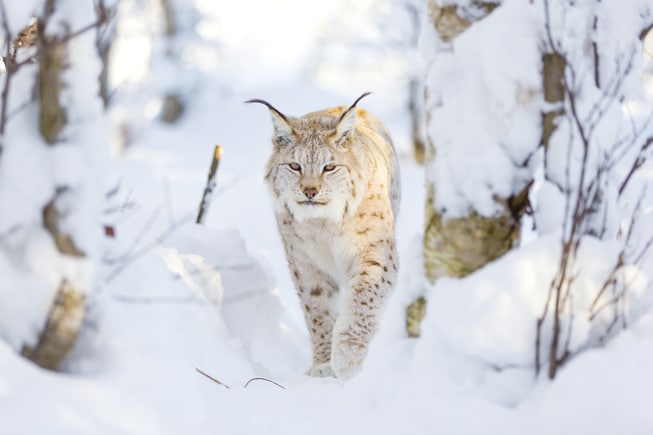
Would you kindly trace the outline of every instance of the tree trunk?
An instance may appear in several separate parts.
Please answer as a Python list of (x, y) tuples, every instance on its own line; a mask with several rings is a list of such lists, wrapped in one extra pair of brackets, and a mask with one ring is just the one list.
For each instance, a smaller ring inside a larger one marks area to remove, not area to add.
[[(178, 36), (179, 27), (177, 21), (177, 12), (172, 0), (160, 0), (160, 3), (163, 17), (165, 41), (165, 53), (172, 65), (178, 61), (179, 52), (175, 47), (174, 39)], [(172, 89), (168, 89), (163, 97), (163, 100), (160, 117), (161, 121), (168, 124), (174, 124), (181, 118), (185, 111), (186, 106), (183, 98), (177, 90)]]
[[(484, 216), (472, 209), (463, 217), (446, 217), (444, 209), (439, 209), (435, 206), (439, 188), (429, 180), (427, 184), (427, 195), (425, 207), (425, 229), (423, 243), (425, 273), (429, 281), (433, 283), (442, 276), (457, 277), (464, 277), (506, 253), (518, 243), (520, 235), (520, 219), (528, 204), (528, 193), (532, 182), (526, 182), (524, 186), (510, 197), (493, 199), (500, 205), (500, 212), (490, 216)], [(428, 16), (442, 44), (447, 46), (446, 50), (452, 50), (451, 43), (470, 27), (490, 14), (499, 4), (492, 2), (472, 1), (473, 13), (461, 12), (456, 5), (440, 6), (440, 0), (428, 0)], [(424, 308), (416, 309), (426, 303), (421, 297), (407, 308), (407, 327), (411, 336), (419, 336), (419, 321), (415, 317), (415, 313), (424, 313)], [(438, 158), (438, 136), (429, 130), (426, 155), (427, 165)], [(430, 122), (432, 115), (427, 112), (427, 126)], [(430, 91), (427, 82), (426, 96), (428, 101)], [(445, 105), (441, 110), (448, 110)]]
[(410, 117), (411, 129), (411, 134), (415, 159), (417, 163), (422, 164), (425, 162), (425, 143), (423, 139), (423, 126), (422, 128), (423, 116), (419, 102), (423, 95), (423, 91), (419, 80), (413, 78), (409, 83), (409, 97), (408, 108)]
[(473, 211), (467, 216), (460, 218), (444, 219), (441, 213), (434, 208), (435, 185), (430, 184), (427, 188), (426, 213), (426, 225), (424, 239), (424, 259), (427, 278), (432, 282), (443, 276), (455, 277), (459, 278), (468, 275), (488, 263), (501, 256), (515, 246), (519, 239), (520, 231), (520, 217), (524, 210), (527, 203), (529, 184), (520, 195), (504, 200), (504, 213), (494, 217), (485, 217)]
[[(61, 135), (68, 122), (68, 116), (61, 96), (66, 87), (63, 76), (70, 64), (69, 36), (68, 31), (56, 34), (49, 33), (47, 28), (48, 22), (57, 6), (57, 0), (47, 0), (43, 17), (38, 19), (38, 52), (39, 72), (38, 76), (39, 116), (40, 132), (45, 142), (50, 146), (55, 147), (64, 142)], [(34, 347), (24, 346), (22, 354), (44, 368), (56, 370), (75, 343), (85, 317), (85, 293), (75, 288), (67, 278), (63, 275), (37, 343)], [(54, 196), (43, 208), (42, 222), (44, 227), (51, 236), (58, 251), (63, 256), (82, 258), (86, 254), (77, 247), (72, 236), (61, 230), (61, 214), (58, 202), (61, 196), (73, 187), (70, 186), (58, 186)]]
[[(112, 15), (113, 11), (106, 5), (104, 0), (98, 0), (95, 6), (96, 15), (98, 16), (98, 22), (106, 23), (105, 26), (98, 26), (96, 30), (96, 45), (101, 63), (102, 67), (99, 78), (100, 94), (101, 99), (105, 108), (110, 104), (111, 92), (109, 88), (109, 74), (112, 45), (115, 33), (115, 23), (112, 22)], [(117, 3), (113, 6), (117, 9)]]
[(49, 311), (45, 326), (41, 332), (37, 343), (35, 347), (24, 346), (22, 352), (24, 356), (44, 368), (51, 370), (56, 370), (64, 359), (72, 349), (81, 329), (85, 314), (85, 295), (74, 289), (65, 279), (61, 284)]
[(564, 57), (557, 53), (545, 53), (542, 57), (542, 63), (543, 67), (542, 71), (543, 89), (545, 102), (548, 103), (549, 110), (542, 112), (542, 137), (541, 142), (545, 148), (545, 172), (548, 167), (548, 146), (551, 137), (556, 128), (556, 119), (565, 113), (563, 106), (565, 89), (564, 80), (564, 73), (566, 65), (566, 61)]
[(65, 126), (67, 121), (66, 111), (60, 102), (60, 95), (63, 85), (61, 77), (66, 67), (68, 53), (67, 48), (67, 42), (56, 36), (46, 34), (45, 27), (56, 6), (56, 0), (47, 0), (44, 16), (39, 19), (38, 32), (38, 47), (39, 69), (38, 86), (40, 106), (40, 131), (47, 144), (53, 145), (57, 142), (59, 135)]

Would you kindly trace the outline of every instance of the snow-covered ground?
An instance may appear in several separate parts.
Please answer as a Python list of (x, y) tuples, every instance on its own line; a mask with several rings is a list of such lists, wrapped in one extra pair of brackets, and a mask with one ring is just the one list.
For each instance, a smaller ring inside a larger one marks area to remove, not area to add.
[[(271, 2), (196, 2), (205, 16), (203, 42), (190, 57), (195, 68), (188, 110), (177, 124), (167, 125), (155, 120), (157, 102), (143, 102), (139, 87), (151, 86), (144, 45), (136, 43), (138, 22), (123, 30), (115, 80), (119, 85), (110, 117), (117, 139), (105, 186), (110, 195), (103, 224), (115, 229), (115, 237), (108, 238), (95, 292), (91, 293), (87, 325), (62, 374), (45, 371), (22, 359), (9, 344), (0, 339), (0, 434), (400, 434), (653, 434), (653, 314), (648, 293), (635, 282), (636, 321), (603, 347), (587, 350), (575, 356), (553, 381), (533, 375), (534, 323), (543, 306), (543, 294), (529, 292), (550, 278), (557, 263), (557, 235), (542, 236), (467, 278), (459, 280), (444, 279), (429, 287), (422, 277), (421, 243), (424, 201), (424, 168), (412, 162), (404, 95), (408, 80), (396, 74), (402, 68), (367, 68), (367, 81), (331, 73), (319, 79), (302, 69), (313, 57), (318, 33), (348, 2), (313, 3), (285, 0), (272, 9)], [(270, 201), (261, 176), (271, 146), (269, 113), (242, 101), (262, 97), (287, 114), (298, 115), (331, 106), (348, 104), (366, 89), (375, 92), (360, 104), (383, 120), (393, 133), (401, 159), (402, 201), (397, 227), (401, 275), (361, 374), (349, 381), (304, 376), (310, 362), (310, 349), (301, 311), (289, 276)], [(204, 226), (193, 224), (216, 143), (223, 145), (215, 195)], [(430, 301), (421, 339), (407, 338), (404, 331), (405, 306), (423, 292)], [(365, 24), (372, 2), (358, 1), (350, 20)], [(588, 280), (609, 260), (592, 251)], [(291, 8), (301, 8), (301, 24), (294, 28)], [(222, 44), (211, 52), (211, 36)], [(198, 373), (198, 369), (220, 381), (221, 385)], [(640, 177), (651, 180), (653, 168)], [(375, 34), (362, 26), (361, 33)]]

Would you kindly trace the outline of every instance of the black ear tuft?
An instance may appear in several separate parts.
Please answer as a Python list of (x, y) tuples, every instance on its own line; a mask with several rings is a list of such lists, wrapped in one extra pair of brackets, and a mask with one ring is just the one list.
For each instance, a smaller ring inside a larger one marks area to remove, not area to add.
[(286, 116), (269, 103), (267, 101), (260, 99), (251, 99), (244, 102), (245, 103), (259, 103), (265, 105), (270, 110), (277, 114), (277, 115), (285, 121), (288, 122)]
[(372, 93), (368, 91), (367, 91), (357, 98), (354, 102), (348, 109), (343, 112), (338, 121), (339, 124), (349, 113), (350, 112), (355, 108), (359, 101), (368, 96)]
[(289, 120), (286, 116), (265, 100), (257, 99), (251, 99), (244, 102), (247, 103), (259, 103), (265, 105), (270, 111), (271, 116), (274, 129), (274, 140), (279, 147), (283, 147), (289, 145), (292, 141), (293, 131)]
[(343, 112), (338, 120), (336, 128), (336, 144), (340, 145), (345, 143), (350, 138), (354, 131), (356, 118), (356, 111), (354, 109), (359, 101), (365, 97), (371, 94), (371, 92), (365, 92), (355, 100), (355, 102), (347, 109)]

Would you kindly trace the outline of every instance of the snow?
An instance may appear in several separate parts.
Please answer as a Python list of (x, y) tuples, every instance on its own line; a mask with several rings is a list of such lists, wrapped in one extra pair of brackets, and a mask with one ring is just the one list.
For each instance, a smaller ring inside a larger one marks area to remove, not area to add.
[[(565, 216), (564, 197), (556, 186), (537, 173), (533, 199), (537, 226), (522, 246), (466, 278), (425, 282), (421, 257), (425, 170), (412, 161), (404, 96), (406, 80), (396, 78), (407, 58), (395, 50), (365, 53), (369, 62), (350, 79), (343, 73), (311, 74), (306, 71), (324, 40), (321, 31), (346, 10), (349, 33), (380, 38), (370, 20), (377, 5), (371, 1), (344, 2), (180, 2), (200, 20), (184, 54), (182, 73), (189, 108), (176, 125), (159, 123), (160, 90), (174, 81), (174, 62), (163, 71), (150, 70), (159, 61), (157, 16), (143, 1), (122, 3), (112, 83), (117, 89), (107, 119), (101, 116), (92, 82), (82, 82), (71, 97), (84, 102), (73, 117), (79, 124), (58, 149), (45, 149), (34, 125), (35, 107), (29, 106), (9, 122), (0, 162), (0, 433), (36, 434), (395, 434), (399, 433), (488, 434), (652, 434), (653, 296), (650, 283), (653, 260), (649, 256), (619, 271), (629, 288), (624, 304), (628, 328), (599, 343), (609, 312), (595, 322), (576, 317), (570, 341), (574, 356), (552, 381), (533, 372), (535, 329), (560, 258), (561, 223)], [(267, 112), (241, 102), (262, 97), (290, 116), (348, 103), (367, 89), (375, 92), (359, 104), (389, 125), (401, 157), (402, 201), (397, 230), (401, 275), (361, 373), (349, 381), (304, 376), (311, 358), (302, 312), (293, 289), (263, 176), (272, 130)], [(526, 41), (537, 36), (535, 2), (503, 1), (503, 5), (451, 47), (439, 47), (437, 64), (427, 58), (428, 80), (442, 81), (429, 109), (458, 100), (465, 122), (439, 111), (430, 133), (452, 144), (441, 157), (452, 159), (429, 173), (446, 189), (437, 199), (453, 216), (471, 205), (490, 215), (495, 209), (492, 193), (507, 194), (543, 162), (536, 150), (541, 105), (538, 82), (539, 56)], [(62, 271), (96, 283), (89, 295), (89, 312), (79, 341), (60, 373), (41, 370), (18, 355), (21, 346), (36, 337)], [(586, 312), (619, 253), (642, 187), (651, 184), (653, 168), (649, 162), (633, 180), (626, 200), (615, 211), (614, 239), (583, 238), (574, 304), (579, 312)], [(66, 222), (93, 254), (83, 266), (58, 255), (49, 235), (39, 227), (40, 211), (60, 182), (90, 186), (70, 199), (72, 210), (81, 196), (83, 207)], [(223, 145), (215, 193), (204, 225), (194, 225), (215, 143)], [(422, 293), (429, 301), (420, 339), (409, 339), (404, 333), (405, 307)], [(644, 0), (636, 4), (642, 14), (619, 15), (617, 1), (603, 1), (602, 17), (620, 16), (611, 32), (621, 35), (651, 14)], [(652, 233), (653, 195), (646, 190), (635, 233), (637, 253)], [(639, 123), (650, 113), (651, 101), (630, 93)], [(85, 62), (75, 64), (84, 74), (98, 71), (97, 58), (82, 44)], [(442, 43), (425, 28), (420, 51), (431, 54)], [(34, 71), (27, 68), (16, 79), (15, 94), (28, 91)], [(12, 24), (29, 14), (29, 3), (10, 6)], [(626, 42), (605, 37), (606, 55), (622, 50)], [(112, 157), (98, 143), (113, 135)], [(601, 130), (601, 138), (620, 131), (612, 123)], [(87, 217), (101, 213), (99, 226), (81, 222)], [(114, 237), (101, 237), (101, 225), (114, 229)], [(199, 373), (196, 368), (221, 381), (221, 386)], [(462, 154), (470, 166), (454, 166)], [(323, 73), (334, 67), (325, 56)], [(390, 71), (369, 65), (396, 65)], [(529, 166), (514, 170), (530, 156)], [(496, 58), (497, 69), (487, 67)]]
[(431, 115), (427, 124), (428, 134), (437, 145), (438, 156), (430, 165), (428, 175), (438, 187), (435, 197), (435, 205), (447, 219), (462, 216), (472, 209), (484, 216), (492, 216), (501, 211), (501, 205), (495, 200), (495, 196), (505, 197), (519, 193), (523, 188), (530, 174), (529, 157), (534, 154), (539, 142), (539, 129), (541, 105), (539, 70), (541, 66), (539, 45), (532, 43), (537, 34), (537, 8), (528, 2), (506, 2), (501, 7), (463, 33), (450, 44), (440, 40), (433, 25), (424, 25), (422, 33), (422, 51), (427, 61), (426, 69), (428, 92), (426, 107)]

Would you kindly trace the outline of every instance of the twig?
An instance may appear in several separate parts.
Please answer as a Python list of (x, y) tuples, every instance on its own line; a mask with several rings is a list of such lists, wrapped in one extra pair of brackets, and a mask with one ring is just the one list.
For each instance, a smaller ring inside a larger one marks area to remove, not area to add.
[(112, 271), (108, 273), (104, 280), (105, 283), (109, 283), (123, 272), (127, 268), (153, 248), (162, 243), (176, 231), (186, 221), (190, 220), (190, 216), (186, 216), (176, 222), (162, 233), (153, 241), (130, 255), (124, 258)]
[[(15, 60), (15, 52), (12, 54), (12, 37), (7, 17), (7, 14), (4, 1), (0, 0), (0, 12), (2, 15), (2, 19), (1, 23), (3, 31), (5, 34), (5, 51), (3, 59), (5, 66), (5, 80), (3, 89), (1, 94), (0, 119), (0, 138), (4, 137), (6, 126), (8, 105), (9, 91), (13, 75), (16, 71)], [(0, 143), (0, 156), (2, 152), (2, 143)]]
[[(269, 379), (261, 377), (256, 377), (247, 381), (242, 388), (244, 389), (248, 387), (253, 381), (265, 381), (273, 384), (277, 386), (282, 389), (287, 389), (282, 385)], [(199, 373), (212, 381), (217, 384), (226, 387), (224, 388), (230, 389), (230, 387), (224, 383), (206, 373), (198, 368), (194, 369)]]
[(106, 264), (111, 265), (130, 257), (132, 252), (135, 251), (147, 233), (149, 229), (151, 229), (154, 223), (157, 219), (161, 211), (160, 207), (153, 211), (151, 215), (148, 220), (142, 228), (140, 232), (135, 236), (130, 245), (125, 252), (118, 257), (112, 258), (105, 258), (104, 261)]
[(198, 224), (204, 224), (204, 218), (210, 206), (213, 192), (215, 190), (216, 184), (215, 178), (216, 176), (222, 152), (222, 147), (219, 145), (215, 145), (214, 151), (205, 189), (200, 204), (197, 217), (195, 222)]
[(284, 386), (276, 382), (266, 378), (260, 377), (255, 377), (246, 382), (243, 388), (247, 388), (251, 382), (256, 381), (265, 381), (273, 384), (283, 389), (287, 389)]
[(230, 387), (217, 379), (209, 375), (203, 371), (198, 368), (195, 368), (196, 371), (207, 378), (219, 385), (223, 386), (228, 389), (230, 389)]
[(640, 148), (638, 155), (634, 161), (627, 175), (620, 186), (618, 192), (621, 197), (628, 184), (631, 178), (638, 169), (645, 163), (646, 159), (645, 153), (649, 147), (653, 146), (653, 136), (651, 136), (646, 139), (644, 143)]
[[(535, 371), (539, 373), (541, 361), (543, 327), (548, 318), (552, 320), (550, 341), (548, 345), (549, 377), (554, 378), (558, 369), (572, 357), (571, 342), (574, 318), (573, 293), (577, 272), (579, 250), (584, 235), (591, 234), (601, 239), (606, 236), (608, 217), (608, 207), (614, 205), (605, 199), (614, 169), (630, 155), (633, 147), (639, 144), (648, 127), (652, 114), (640, 127), (631, 119), (631, 132), (614, 142), (608, 149), (601, 151), (599, 139), (593, 134), (604, 120), (611, 106), (620, 101), (623, 96), (622, 88), (632, 69), (635, 50), (631, 50), (615, 59), (617, 65), (609, 80), (599, 76), (598, 54), (594, 45), (594, 83), (602, 92), (583, 117), (580, 111), (582, 94), (578, 85), (584, 77), (578, 77), (573, 61), (567, 63), (563, 80), (563, 88), (566, 120), (570, 124), (563, 185), (557, 184), (565, 199), (562, 227), (561, 254), (557, 272), (551, 283), (542, 315), (537, 319), (535, 346)], [(642, 197), (631, 216), (630, 226), (616, 261), (589, 307), (589, 322), (594, 321), (599, 313), (610, 307), (614, 308), (614, 317), (605, 331), (604, 338), (616, 328), (626, 326), (626, 294), (631, 282), (618, 275), (625, 264), (634, 264), (632, 256), (627, 254), (633, 238), (633, 229), (638, 218)], [(621, 196), (632, 176), (647, 161), (648, 148), (653, 145), (653, 138), (648, 137), (636, 151), (632, 165), (619, 186), (617, 199)], [(545, 28), (549, 50), (563, 58), (560, 42), (555, 43), (552, 31), (549, 0), (544, 0)], [(582, 153), (572, 173), (573, 150), (579, 146)], [(636, 256), (638, 260), (653, 244), (653, 237)], [(593, 28), (596, 32), (598, 22), (595, 16)], [(611, 288), (611, 295), (605, 296)], [(548, 181), (552, 178), (545, 174)]]
[(52, 42), (55, 46), (60, 44), (64, 44), (75, 38), (80, 36), (89, 31), (100, 27), (112, 20), (116, 17), (115, 11), (112, 7), (111, 9), (105, 9), (101, 11), (97, 20), (80, 28), (74, 32), (65, 34), (62, 38), (55, 38)]

